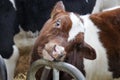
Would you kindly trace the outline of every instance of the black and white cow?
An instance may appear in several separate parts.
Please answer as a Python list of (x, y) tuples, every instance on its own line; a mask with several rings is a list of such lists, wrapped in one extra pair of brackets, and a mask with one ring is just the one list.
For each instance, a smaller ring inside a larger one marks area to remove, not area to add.
[(18, 28), (17, 20), (16, 16), (16, 12), (14, 7), (12, 3), (10, 2), (12, 1), (6, 0), (0, 0), (0, 54), (3, 58), (5, 61), (6, 66), (7, 68), (8, 80), (13, 80), (14, 71), (16, 64), (19, 54), (17, 53), (19, 53), (18, 49), (15, 45), (13, 39), (14, 35), (19, 31)]
[[(50, 13), (53, 7), (57, 1), (60, 1), (58, 0), (51, 0), (53, 1), (45, 0), (15, 0), (16, 5), (17, 9), (18, 16), (19, 18), (19, 22), (21, 26), (24, 29), (22, 30), (36, 32), (38, 29), (38, 31), (40, 30), (47, 19), (50, 18)], [(62, 0), (66, 7), (66, 10), (75, 12), (80, 14), (84, 14), (91, 13), (92, 10), (95, 4), (95, 1), (97, 0), (74, 0), (76, 1), (72, 0)]]

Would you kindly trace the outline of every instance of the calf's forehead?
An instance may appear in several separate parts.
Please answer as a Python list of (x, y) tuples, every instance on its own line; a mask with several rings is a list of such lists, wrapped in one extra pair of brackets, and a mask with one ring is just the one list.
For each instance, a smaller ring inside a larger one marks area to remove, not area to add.
[(80, 32), (84, 33), (85, 29), (81, 20), (79, 16), (74, 13), (71, 12), (70, 14), (70, 18), (72, 22), (72, 26), (69, 32), (69, 36), (68, 41), (73, 40), (77, 34), (81, 33)]
[[(46, 23), (44, 26), (45, 29), (42, 30), (43, 33), (48, 32), (49, 32), (50, 28), (51, 29), (57, 30), (55, 28), (59, 28), (57, 29), (61, 28), (62, 30), (65, 34), (68, 33), (68, 38), (67, 36), (68, 40), (67, 38), (68, 42), (74, 39), (78, 34), (82, 32), (83, 34), (85, 30), (85, 29), (83, 25), (82, 21), (78, 15), (74, 13), (71, 12), (69, 13), (66, 15), (67, 14), (63, 14), (61, 15), (60, 13), (55, 16), (54, 15), (54, 19), (50, 18)], [(61, 19), (61, 27), (58, 27), (60, 28), (56, 27), (55, 26), (56, 21), (57, 22), (57, 19)], [(66, 32), (67, 33), (64, 32), (65, 30)], [(59, 30), (58, 31), (62, 31), (60, 30)], [(63, 32), (59, 32), (61, 33)]]

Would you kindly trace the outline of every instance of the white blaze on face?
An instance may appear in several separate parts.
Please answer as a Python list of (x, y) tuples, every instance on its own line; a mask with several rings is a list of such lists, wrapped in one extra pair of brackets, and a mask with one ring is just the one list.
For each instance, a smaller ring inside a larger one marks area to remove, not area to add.
[(83, 32), (84, 34), (85, 29), (82, 22), (81, 21), (79, 17), (78, 19), (78, 16), (73, 13), (70, 13), (70, 18), (72, 22), (72, 26), (70, 31), (69, 32), (69, 36), (68, 41), (73, 40), (75, 37), (79, 32)]

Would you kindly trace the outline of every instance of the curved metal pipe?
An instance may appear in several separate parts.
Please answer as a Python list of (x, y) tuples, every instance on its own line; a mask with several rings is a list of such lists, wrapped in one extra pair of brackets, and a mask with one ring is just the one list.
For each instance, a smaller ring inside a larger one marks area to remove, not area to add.
[(58, 69), (59, 71), (63, 71), (69, 74), (76, 80), (85, 80), (85, 77), (83, 75), (77, 68), (70, 64), (63, 62), (54, 62), (46, 60), (41, 59), (36, 61), (35, 61), (31, 66), (28, 72), (27, 79), (28, 80), (36, 80), (35, 77), (35, 75), (38, 70), (39, 69), (44, 66), (49, 66), (49, 67)]
[(0, 54), (0, 80), (7, 80), (7, 75), (5, 63), (2, 57), (1, 56)]

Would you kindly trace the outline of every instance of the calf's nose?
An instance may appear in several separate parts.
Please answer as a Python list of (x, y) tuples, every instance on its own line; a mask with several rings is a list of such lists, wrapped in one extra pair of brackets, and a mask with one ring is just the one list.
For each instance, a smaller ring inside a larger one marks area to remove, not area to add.
[(56, 60), (59, 61), (57, 60), (62, 61), (63, 60), (66, 54), (64, 47), (61, 46), (55, 43), (49, 42), (51, 43), (46, 44), (44, 49), (43, 50), (42, 54), (43, 52), (43, 58), (49, 60), (54, 61), (52, 60)]
[(55, 60), (60, 60), (64, 57), (66, 53), (64, 49), (64, 47), (58, 45), (54, 45), (53, 52), (52, 51), (52, 56), (53, 56)]

